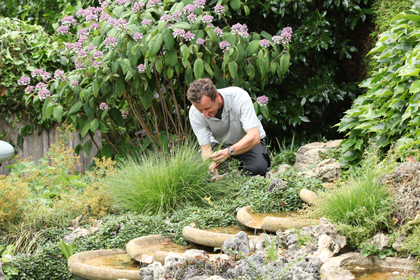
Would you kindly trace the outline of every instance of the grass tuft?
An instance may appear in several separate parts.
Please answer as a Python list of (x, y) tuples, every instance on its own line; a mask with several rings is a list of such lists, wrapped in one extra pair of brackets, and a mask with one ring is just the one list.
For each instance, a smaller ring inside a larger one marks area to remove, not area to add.
[(173, 210), (183, 207), (188, 202), (202, 202), (205, 197), (212, 196), (213, 198), (226, 192), (227, 188), (221, 185), (221, 182), (209, 183), (210, 176), (208, 172), (209, 162), (203, 162), (198, 154), (198, 147), (182, 146), (166, 154), (162, 154), (152, 151), (139, 155), (134, 155), (127, 158), (118, 165), (116, 175), (110, 177), (106, 183), (108, 192), (116, 206), (122, 210), (129, 210), (145, 214), (158, 214), (167, 213)]

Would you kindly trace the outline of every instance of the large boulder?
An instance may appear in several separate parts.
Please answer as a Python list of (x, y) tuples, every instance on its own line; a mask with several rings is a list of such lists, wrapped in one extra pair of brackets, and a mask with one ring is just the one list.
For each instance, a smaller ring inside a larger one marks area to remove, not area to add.
[(6, 280), (5, 276), (2, 269), (2, 265), (0, 261), (0, 280)]
[(417, 161), (413, 162), (403, 162), (393, 173), (386, 175), (382, 178), (381, 182), (388, 185), (390, 190), (393, 192), (394, 209), (393, 216), (400, 224), (402, 224), (415, 219), (420, 207), (420, 162)]
[(310, 143), (299, 148), (296, 154), (295, 168), (299, 171), (302, 171), (316, 167), (316, 165), (324, 159), (319, 155), (319, 151), (326, 152), (328, 148), (337, 148), (342, 140), (341, 140), (336, 140), (325, 143), (323, 142), (316, 142)]
[(238, 253), (241, 253), (246, 255), (250, 253), (250, 248), (248, 235), (245, 232), (241, 231), (234, 237), (236, 238), (227, 238), (223, 244), (222, 249), (223, 253), (224, 253), (230, 256), (234, 255)]

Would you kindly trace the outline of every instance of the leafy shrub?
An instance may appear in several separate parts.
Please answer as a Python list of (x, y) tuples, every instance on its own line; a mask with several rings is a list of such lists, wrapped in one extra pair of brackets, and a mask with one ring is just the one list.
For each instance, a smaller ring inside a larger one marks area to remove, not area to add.
[[(10, 117), (12, 113), (16, 113), (18, 117), (17, 122), (24, 116), (26, 116), (37, 125), (30, 124), (23, 127), (19, 136), (15, 143), (22, 147), (23, 143), (23, 136), (33, 133), (35, 129), (49, 128), (51, 122), (42, 117), (42, 110), (41, 106), (32, 103), (32, 100), (25, 93), (25, 89), (18, 85), (17, 81), (23, 75), (28, 75), (37, 68), (41, 68), (50, 73), (58, 67), (64, 67), (68, 64), (69, 60), (61, 53), (64, 48), (64, 44), (45, 33), (42, 27), (30, 25), (20, 20), (0, 17), (0, 56), (0, 115), (5, 122), (11, 123)], [(1, 139), (7, 135), (0, 135)]]
[(203, 162), (198, 154), (198, 148), (185, 145), (183, 146), (164, 154), (153, 151), (140, 155), (136, 155), (129, 157), (121, 162), (116, 173), (107, 180), (108, 191), (116, 206), (121, 209), (151, 214), (163, 213), (167, 213), (182, 206), (188, 202), (201, 202), (204, 197), (212, 195), (216, 197), (228, 191), (224, 186), (217, 182), (209, 184), (210, 176), (208, 172), (209, 163), (207, 161)]
[(278, 148), (279, 146), (279, 151), (278, 153), (274, 153), (274, 155), (271, 155), (271, 168), (273, 169), (282, 164), (285, 164), (294, 165), (296, 157), (297, 146), (296, 148), (294, 145), (294, 139), (293, 137), (292, 141), (289, 146), (286, 146), (284, 139), (281, 143), (277, 140)]
[(372, 10), (374, 17), (374, 22), (376, 26), (375, 30), (372, 34), (375, 38), (377, 34), (382, 33), (388, 30), (392, 24), (393, 18), (398, 14), (410, 10), (413, 2), (409, 0), (376, 0), (372, 6)]
[(0, 15), (5, 17), (18, 18), (31, 24), (41, 25), (51, 35), (54, 31), (54, 27), (61, 18), (63, 13), (68, 13), (77, 10), (76, 3), (78, 7), (86, 7), (97, 4), (98, 0), (86, 0), (82, 1), (70, 0), (39, 0), (35, 1), (31, 0), (4, 0), (0, 2)]
[[(268, 34), (248, 33), (248, 27), (241, 25), (230, 26), (221, 13), (189, 4), (191, 1), (143, 3), (135, 1), (104, 2), (101, 7), (82, 9), (77, 14), (82, 16), (77, 20), (68, 16), (57, 30), (58, 34), (69, 41), (66, 47), (68, 58), (75, 63), (66, 71), (47, 81), (48, 87), (26, 97), (43, 111), (43, 117), (60, 122), (65, 121), (72, 123), (82, 136), (100, 131), (108, 141), (102, 148), (102, 154), (108, 157), (141, 145), (143, 149), (152, 144), (160, 151), (172, 146), (174, 142), (183, 142), (189, 132), (187, 118), (188, 107), (185, 95), (187, 88), (194, 78), (211, 77), (219, 88), (231, 85), (243, 86), (246, 90), (256, 86), (265, 87), (270, 79), (279, 84), (288, 69), (289, 61), (288, 42), (281, 43), (280, 37), (274, 37)], [(219, 17), (220, 28), (211, 25), (215, 17)], [(257, 105), (263, 112), (268, 112), (267, 108)]]
[(395, 17), (393, 23), (388, 31), (381, 34), (375, 47), (370, 52), (376, 62), (372, 77), (364, 81), (359, 85), (368, 89), (367, 93), (359, 97), (353, 104), (339, 124), (339, 130), (347, 133), (348, 137), (341, 145), (343, 149), (343, 163), (348, 163), (360, 159), (368, 141), (376, 142), (379, 149), (388, 150), (393, 143), (397, 143), (399, 154), (403, 157), (418, 149), (420, 142), (418, 138), (420, 131), (419, 125), (418, 100), (420, 96), (420, 82), (417, 78), (420, 66), (413, 62), (418, 61), (418, 41), (416, 35), (420, 27), (418, 19), (420, 15), (420, 6), (413, 6), (412, 10), (400, 14)]

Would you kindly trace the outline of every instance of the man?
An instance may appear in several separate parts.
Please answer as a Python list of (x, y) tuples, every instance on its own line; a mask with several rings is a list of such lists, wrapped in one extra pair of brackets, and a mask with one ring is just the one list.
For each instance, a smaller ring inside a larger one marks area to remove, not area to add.
[[(263, 140), (266, 135), (261, 123), (255, 113), (252, 101), (247, 92), (240, 88), (236, 87), (230, 87), (221, 89), (217, 89), (211, 80), (207, 78), (195, 80), (190, 86), (187, 93), (187, 97), (193, 105), (190, 109), (189, 116), (191, 125), (201, 147), (203, 160), (209, 158), (213, 161), (210, 166), (209, 170), (217, 176), (217, 166), (226, 160), (230, 157), (238, 158), (241, 162), (241, 167), (247, 174), (264, 176), (268, 170), (270, 163), (270, 159)], [(212, 147), (221, 146), (225, 148), (213, 153)]]

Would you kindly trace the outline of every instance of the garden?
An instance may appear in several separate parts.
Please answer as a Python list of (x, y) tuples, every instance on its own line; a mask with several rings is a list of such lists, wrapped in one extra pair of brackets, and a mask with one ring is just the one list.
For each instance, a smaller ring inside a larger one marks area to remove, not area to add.
[[(417, 175), (420, 139), (418, 100), (420, 96), (418, 30), (420, 26), (420, 2), (390, 0), (262, 1), (221, 0), (147, 1), (127, 0), (81, 1), (65, 0), (15, 1), (7, 0), (0, 3), (0, 122), (9, 125), (0, 131), (0, 139), (22, 149), (29, 136), (58, 127), (57, 136), (43, 157), (37, 160), (15, 156), (7, 168), (9, 174), (0, 176), (0, 279), (73, 279), (66, 260), (79, 252), (104, 249), (125, 249), (128, 242), (139, 237), (159, 234), (170, 237), (175, 244), (189, 244), (181, 232), (188, 226), (205, 229), (237, 225), (236, 215), (239, 208), (249, 206), (257, 213), (297, 212), (299, 216), (312, 219), (326, 218), (347, 239), (343, 251), (355, 251), (378, 260), (395, 257), (417, 260), (420, 256)], [(188, 87), (196, 78), (211, 78), (217, 87), (238, 86), (250, 93), (255, 111), (267, 133), (267, 146), (272, 162), (269, 177), (249, 177), (238, 172), (238, 161), (229, 161), (222, 180), (212, 181), (208, 170), (209, 162), (196, 159), (199, 149), (188, 121), (189, 102), (185, 99)], [(329, 184), (315, 176), (307, 176), (295, 167), (296, 156), (300, 147), (313, 142), (325, 143), (342, 138), (340, 146), (317, 153), (321, 159), (340, 162), (340, 178)], [(265, 244), (268, 252), (262, 263), (269, 264), (280, 260), (282, 249), (280, 241)], [(82, 154), (91, 155), (93, 145), (99, 149), (91, 164), (84, 172), (77, 171)], [(303, 189), (315, 192), (318, 199), (309, 205), (298, 196)], [(273, 279), (268, 272), (242, 274), (240, 279)], [(298, 229), (298, 248), (308, 245), (311, 239)], [(74, 135), (88, 140), (72, 149), (67, 143)], [(22, 119), (30, 120), (13, 139), (11, 132)], [(389, 240), (385, 246), (377, 246), (373, 238), (381, 233)], [(414, 271), (392, 279), (420, 279)], [(165, 279), (189, 279), (169, 271)], [(274, 180), (281, 180), (285, 187), (273, 190)], [(248, 256), (234, 256), (247, 262), (252, 262)], [(103, 137), (100, 144), (93, 136), (98, 133)], [(228, 277), (220, 269), (214, 275)], [(279, 171), (286, 163), (290, 167), (285, 171)], [(398, 177), (403, 168), (407, 177)], [(198, 262), (188, 264), (197, 267), (203, 264)], [(85, 232), (70, 238), (74, 232)]]

